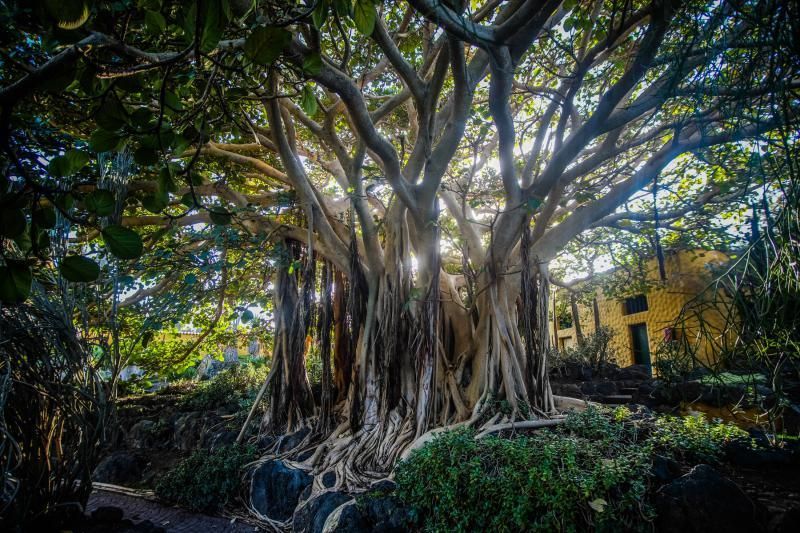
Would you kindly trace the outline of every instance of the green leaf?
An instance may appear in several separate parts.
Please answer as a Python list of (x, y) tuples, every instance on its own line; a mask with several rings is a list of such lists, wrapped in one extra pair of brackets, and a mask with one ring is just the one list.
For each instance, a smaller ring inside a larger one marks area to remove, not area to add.
[(94, 213), (99, 216), (109, 216), (115, 211), (116, 203), (114, 196), (110, 191), (99, 189), (97, 189), (86, 196), (84, 203), (87, 211)]
[(0, 210), (0, 235), (11, 238), (14, 238), (22, 234), (25, 230), (27, 222), (24, 212), (20, 209), (2, 207)]
[(328, 14), (328, 4), (327, 0), (319, 0), (315, 8), (312, 13), (312, 20), (314, 25), (317, 29), (321, 29), (325, 22), (327, 18)]
[(603, 498), (598, 498), (594, 500), (587, 503), (591, 508), (597, 512), (602, 513), (604, 510), (607, 503)]
[(154, 336), (154, 332), (149, 330), (143, 334), (141, 342), (143, 348), (147, 348), (147, 347), (152, 340)]
[(303, 87), (300, 104), (301, 107), (307, 115), (312, 116), (317, 113), (317, 101), (313, 90), (311, 86), (307, 84)]
[(220, 0), (207, 0), (202, 3), (205, 13), (201, 15), (203, 24), (202, 35), (200, 41), (200, 52), (207, 53), (212, 51), (218, 44), (223, 34), (227, 21)]
[(189, 273), (191, 274), (187, 274), (184, 278), (184, 283), (188, 285), (193, 285), (197, 283), (197, 277), (195, 274)]
[(219, 207), (209, 209), (209, 216), (211, 220), (214, 224), (221, 225), (227, 225), (231, 223), (232, 216), (230, 212), (223, 208)]
[(181, 197), (181, 203), (190, 209), (196, 207), (195, 204), (191, 191), (186, 193)]
[(171, 91), (165, 91), (164, 104), (169, 111), (176, 111), (176, 112), (184, 110), (184, 107), (181, 101), (175, 93)]
[(89, 161), (89, 155), (82, 151), (73, 149), (68, 151), (63, 155), (52, 158), (48, 165), (48, 170), (52, 177), (58, 178), (70, 176), (83, 168)]
[(32, 217), (33, 221), (39, 228), (50, 229), (54, 227), (56, 223), (56, 214), (55, 209), (51, 206), (40, 206), (33, 210)]
[(167, 207), (168, 201), (165, 201), (162, 195), (155, 194), (153, 195), (148, 195), (142, 199), (142, 205), (146, 210), (151, 212), (155, 214), (159, 214)]
[(542, 203), (542, 199), (535, 197), (531, 197), (527, 199), (526, 204), (527, 209), (532, 212), (536, 210)]
[(127, 122), (128, 118), (124, 108), (112, 91), (105, 99), (103, 103), (98, 109), (95, 115), (95, 122), (103, 129), (111, 131), (116, 131), (123, 127)]
[(29, 296), (32, 282), (32, 273), (30, 268), (26, 262), (10, 259), (6, 259), (6, 266), (0, 266), (0, 302), (7, 304), (15, 304), (23, 302)]
[(367, 36), (371, 35), (374, 29), (377, 16), (375, 6), (371, 0), (356, 0), (354, 5), (353, 14), (353, 20), (358, 31)]
[(133, 259), (137, 258), (142, 254), (143, 248), (143, 244), (140, 236), (134, 231), (119, 225), (111, 225), (102, 230), (102, 235), (106, 245), (110, 252), (115, 256), (121, 259)]
[(302, 67), (305, 73), (311, 76), (314, 76), (320, 73), (322, 66), (322, 59), (320, 53), (314, 52), (304, 59)]
[(89, 7), (85, 0), (46, 0), (46, 7), (49, 13), (57, 22), (58, 27), (67, 30), (73, 30), (79, 28), (87, 21), (90, 14)]
[(281, 28), (267, 27), (261, 26), (254, 29), (248, 36), (245, 41), (244, 48), (245, 55), (257, 64), (268, 65), (274, 62), (286, 46), (291, 42), (292, 34)]
[(333, 0), (333, 4), (336, 12), (340, 17), (345, 17), (352, 16), (353, 13), (351, 0)]
[(30, 224), (26, 224), (25, 230), (22, 233), (15, 237), (13, 239), (17, 246), (22, 252), (27, 254), (32, 248), (33, 242), (31, 236), (31, 228), (32, 228)]
[(163, 33), (166, 29), (166, 20), (160, 12), (147, 10), (144, 19), (148, 32), (154, 35), (158, 35), (159, 33)]
[(175, 193), (178, 189), (176, 184), (173, 178), (169, 167), (163, 167), (159, 173), (158, 184), (159, 191), (161, 191), (164, 193)]
[(144, 166), (148, 166), (155, 165), (159, 160), (157, 152), (151, 148), (140, 146), (134, 153), (134, 159), (137, 164)]
[(242, 321), (246, 323), (250, 321), (254, 318), (254, 316), (253, 312), (248, 309), (247, 309), (242, 313), (241, 317)]
[(92, 150), (98, 153), (116, 151), (120, 144), (122, 139), (122, 137), (116, 133), (107, 131), (102, 129), (97, 129), (91, 134), (89, 141), (89, 145)]
[(100, 274), (100, 266), (93, 260), (86, 257), (75, 255), (63, 258), (59, 265), (59, 270), (62, 276), (67, 280), (73, 282), (91, 282), (96, 280)]

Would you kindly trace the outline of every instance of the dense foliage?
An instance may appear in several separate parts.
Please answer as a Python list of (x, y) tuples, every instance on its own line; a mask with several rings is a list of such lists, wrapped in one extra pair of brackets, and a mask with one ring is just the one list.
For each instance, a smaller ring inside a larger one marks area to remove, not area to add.
[(541, 430), (529, 436), (509, 438), (491, 436), (476, 439), (474, 430), (458, 430), (445, 433), (398, 465), (396, 473), (400, 497), (414, 509), (420, 524), (427, 531), (586, 531), (650, 530), (654, 511), (647, 502), (651, 464), (656, 453), (707, 461), (717, 460), (724, 445), (734, 439), (743, 439), (747, 434), (732, 426), (695, 417), (657, 419), (654, 428), (642, 423), (624, 407), (611, 412), (590, 408), (584, 412), (570, 414), (564, 424), (554, 431)]
[(232, 446), (219, 448), (212, 451), (206, 450), (198, 450), (163, 476), (158, 482), (155, 488), (156, 495), (166, 501), (180, 505), (194, 511), (213, 512), (222, 510), (224, 506), (235, 498), (241, 484), (243, 466), (255, 459), (255, 449), (251, 447)]

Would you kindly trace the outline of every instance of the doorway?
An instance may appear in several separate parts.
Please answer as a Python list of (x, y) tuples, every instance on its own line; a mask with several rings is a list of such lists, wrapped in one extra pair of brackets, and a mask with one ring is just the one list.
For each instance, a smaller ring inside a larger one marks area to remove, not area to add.
[(645, 323), (630, 325), (631, 345), (635, 364), (651, 365), (651, 358), (648, 338), (647, 327)]

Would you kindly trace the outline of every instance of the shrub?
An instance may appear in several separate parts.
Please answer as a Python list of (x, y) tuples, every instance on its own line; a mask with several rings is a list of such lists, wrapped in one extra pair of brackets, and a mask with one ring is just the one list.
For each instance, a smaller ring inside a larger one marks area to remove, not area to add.
[(211, 380), (201, 383), (187, 396), (182, 400), (182, 408), (196, 410), (208, 410), (227, 405), (238, 405), (244, 400), (252, 401), (266, 378), (268, 373), (268, 368), (264, 366), (246, 365), (248, 366), (237, 366), (223, 371)]
[(748, 434), (735, 426), (699, 417), (661, 417), (650, 423), (623, 406), (613, 410), (592, 408), (579, 413), (571, 413), (563, 424), (552, 430), (541, 430), (529, 436), (510, 439), (491, 437), (476, 440), (474, 431), (464, 430), (443, 433), (396, 467), (397, 495), (411, 508), (419, 525), (428, 531), (470, 531), (474, 530), (527, 531), (611, 531), (650, 530), (654, 512), (648, 501), (648, 486), (653, 458), (657, 453), (693, 462), (716, 462), (720, 457), (725, 445), (733, 440), (746, 438)]
[(536, 531), (645, 529), (652, 512), (644, 503), (650, 462), (650, 448), (645, 444), (636, 444), (633, 435), (626, 428), (597, 410), (572, 416), (565, 426), (556, 431), (540, 431), (529, 437), (506, 439), (492, 436), (476, 440), (472, 430), (459, 430), (443, 434), (399, 464), (396, 471), (399, 497), (409, 505), (427, 531), (517, 530)]
[(721, 457), (725, 445), (735, 440), (746, 441), (749, 437), (748, 433), (733, 424), (716, 421), (709, 422), (703, 415), (682, 417), (664, 416), (657, 419), (654, 430), (650, 438), (655, 447), (691, 462), (718, 462)]
[(616, 352), (611, 343), (614, 336), (613, 330), (607, 326), (602, 326), (596, 331), (584, 337), (584, 343), (569, 347), (562, 351), (554, 353), (552, 366), (557, 369), (568, 364), (578, 364), (583, 366), (587, 366), (595, 370), (600, 370), (606, 363), (613, 362), (616, 358)]
[(195, 452), (160, 479), (155, 488), (156, 495), (165, 501), (185, 507), (193, 511), (212, 512), (220, 511), (235, 495), (240, 485), (243, 466), (255, 459), (255, 447), (232, 446), (220, 448), (214, 451), (200, 450)]

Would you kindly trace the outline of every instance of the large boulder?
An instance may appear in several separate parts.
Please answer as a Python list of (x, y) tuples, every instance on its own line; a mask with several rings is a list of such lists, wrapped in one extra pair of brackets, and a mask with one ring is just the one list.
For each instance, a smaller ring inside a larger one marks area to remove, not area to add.
[(258, 467), (253, 473), (251, 481), (250, 496), (254, 508), (262, 514), (274, 520), (284, 521), (292, 517), (304, 489), (312, 483), (313, 478), (304, 471), (290, 466), (280, 460), (270, 460)]
[(355, 533), (379, 531), (385, 533), (402, 533), (410, 530), (412, 522), (411, 512), (393, 495), (382, 490), (375, 490), (361, 496), (354, 502), (347, 502), (333, 511), (326, 520), (322, 531), (326, 533)]
[(652, 373), (650, 365), (638, 364), (616, 370), (614, 374), (615, 379), (620, 380), (644, 381), (652, 378)]
[(656, 525), (658, 531), (669, 533), (734, 533), (738, 532), (747, 533), (762, 531), (763, 527), (759, 524), (757, 507), (737, 485), (707, 465), (698, 465), (685, 475), (662, 487), (656, 494), (655, 503), (657, 514)]
[(95, 468), (92, 475), (92, 480), (101, 483), (119, 484), (123, 485), (137, 482), (141, 479), (146, 462), (145, 460), (127, 451), (121, 450), (113, 453), (102, 460)]
[(326, 491), (313, 496), (298, 506), (294, 513), (292, 523), (292, 531), (295, 533), (322, 533), (326, 520), (333, 511), (347, 502), (352, 500), (352, 497), (344, 493), (336, 491)]
[(126, 443), (131, 448), (137, 449), (154, 447), (157, 443), (158, 439), (156, 422), (149, 420), (141, 420), (130, 428), (126, 436)]
[(175, 447), (180, 450), (187, 451), (195, 449), (199, 447), (202, 441), (204, 426), (204, 421), (201, 412), (191, 412), (178, 417), (175, 421), (173, 427), (173, 442)]
[(368, 533), (372, 531), (369, 523), (367, 519), (359, 508), (355, 501), (350, 501), (336, 508), (327, 518), (323, 527), (323, 533)]

